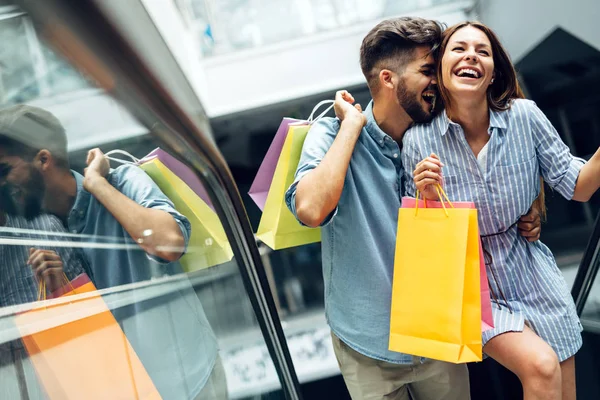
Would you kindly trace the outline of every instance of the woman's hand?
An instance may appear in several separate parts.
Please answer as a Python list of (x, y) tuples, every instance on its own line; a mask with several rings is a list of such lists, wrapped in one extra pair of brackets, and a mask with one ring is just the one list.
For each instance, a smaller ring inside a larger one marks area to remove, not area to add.
[(442, 172), (443, 163), (440, 161), (438, 156), (432, 153), (430, 156), (418, 163), (413, 173), (413, 179), (417, 189), (425, 199), (432, 200), (440, 200), (436, 186), (438, 185), (442, 186), (443, 181)]

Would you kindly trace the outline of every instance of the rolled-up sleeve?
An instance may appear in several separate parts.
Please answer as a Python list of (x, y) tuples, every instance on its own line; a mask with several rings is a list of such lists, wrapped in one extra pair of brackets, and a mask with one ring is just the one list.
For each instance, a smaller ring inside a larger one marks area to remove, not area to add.
[[(177, 211), (173, 203), (160, 189), (156, 184), (143, 170), (136, 166), (130, 165), (119, 166), (120, 170), (113, 185), (122, 193), (144, 207), (161, 210), (167, 212), (174, 218), (180, 229), (184, 239), (184, 250), (181, 254), (185, 254), (191, 235), (191, 225), (188, 219), (184, 215)], [(156, 262), (165, 263), (169, 262), (152, 255), (147, 256)]]
[[(322, 118), (315, 123), (310, 129), (304, 142), (301, 157), (295, 175), (294, 181), (285, 193), (285, 201), (288, 208), (298, 221), (305, 226), (298, 218), (296, 207), (296, 198), (297, 186), (300, 180), (307, 174), (318, 166), (331, 146), (340, 128), (340, 121), (336, 118)], [(334, 218), (337, 213), (338, 208), (336, 207), (319, 226), (327, 225)]]
[(533, 101), (527, 101), (527, 110), (531, 127), (542, 176), (549, 185), (567, 199), (572, 199), (579, 174), (586, 160), (572, 156), (567, 145), (563, 142), (558, 133), (549, 120)]

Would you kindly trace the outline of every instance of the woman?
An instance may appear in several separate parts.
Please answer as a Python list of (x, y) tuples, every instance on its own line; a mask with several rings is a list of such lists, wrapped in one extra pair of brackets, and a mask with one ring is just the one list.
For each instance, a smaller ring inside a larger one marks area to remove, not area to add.
[(486, 257), (491, 291), (496, 294), (493, 306), (495, 329), (483, 333), (484, 352), (515, 373), (522, 382), (525, 399), (575, 399), (575, 373), (574, 356), (582, 344), (580, 323), (567, 286), (549, 249), (540, 242), (529, 242), (518, 234), (517, 222), (540, 192), (540, 173), (548, 184), (567, 199), (587, 201), (600, 185), (600, 151), (586, 163), (572, 156), (549, 121), (533, 102), (523, 99), (514, 68), (507, 54), (492, 31), (480, 23), (465, 22), (451, 27), (444, 33), (438, 63), (438, 86), (446, 109), (429, 124), (415, 126), (408, 131), (403, 142), (403, 162), (408, 175), (413, 170), (413, 176), (406, 176), (407, 195), (415, 196), (417, 190), (428, 199), (439, 199), (434, 186), (441, 183), (452, 201), (474, 201), (478, 209), (480, 230), (483, 245), (490, 257)]

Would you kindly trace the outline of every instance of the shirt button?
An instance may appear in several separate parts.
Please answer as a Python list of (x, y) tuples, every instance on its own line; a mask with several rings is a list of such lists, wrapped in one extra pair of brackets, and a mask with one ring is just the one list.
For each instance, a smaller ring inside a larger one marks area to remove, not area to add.
[(398, 153), (394, 153), (393, 156), (394, 158), (398, 158)]

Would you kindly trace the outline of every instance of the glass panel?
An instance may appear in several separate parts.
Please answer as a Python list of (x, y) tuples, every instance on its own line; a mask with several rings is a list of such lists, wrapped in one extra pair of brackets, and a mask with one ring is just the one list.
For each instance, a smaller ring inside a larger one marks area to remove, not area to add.
[[(101, 91), (91, 87), (56, 54), (44, 47), (36, 49), (44, 58), (46, 75), (40, 75), (32, 60), (31, 37), (26, 28), (27, 16), (0, 20), (2, 63), (12, 68), (1, 71), (4, 91), (0, 134), (0, 385), (3, 398), (17, 399), (74, 398), (125, 398), (212, 399), (257, 397), (281, 387), (222, 226), (201, 185), (165, 153), (141, 163), (123, 153), (111, 154), (113, 169), (108, 172), (102, 152), (88, 160), (88, 148), (99, 145), (103, 152), (119, 149), (141, 159), (161, 145), (118, 104)], [(83, 88), (75, 97), (56, 94)], [(44, 95), (37, 89), (42, 79), (48, 87)], [(25, 101), (38, 106), (28, 108), (19, 106)]]

